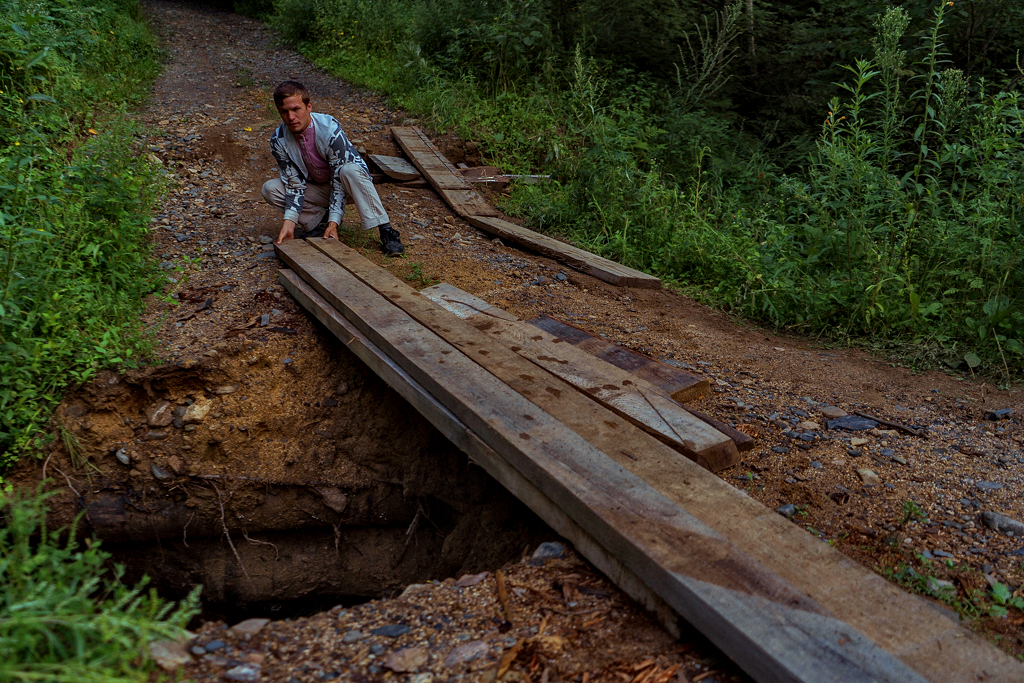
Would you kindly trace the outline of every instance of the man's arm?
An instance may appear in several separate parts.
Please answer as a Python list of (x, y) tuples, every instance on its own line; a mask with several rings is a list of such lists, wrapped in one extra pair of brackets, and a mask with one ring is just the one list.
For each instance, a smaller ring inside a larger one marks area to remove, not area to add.
[(285, 200), (284, 219), (276, 243), (279, 244), (294, 237), (294, 230), (304, 202), (306, 184), (298, 168), (289, 158), (283, 142), (276, 136), (271, 138), (271, 151), (279, 167), (281, 180), (284, 185), (286, 196)]

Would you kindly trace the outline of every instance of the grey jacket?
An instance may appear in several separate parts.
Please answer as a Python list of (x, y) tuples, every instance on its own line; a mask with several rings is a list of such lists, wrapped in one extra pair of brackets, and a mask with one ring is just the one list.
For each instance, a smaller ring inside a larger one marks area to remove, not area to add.
[[(331, 170), (331, 187), (328, 220), (340, 224), (344, 213), (345, 190), (339, 178), (339, 169), (346, 164), (354, 163), (359, 165), (369, 178), (369, 169), (350, 142), (336, 119), (329, 115), (314, 112), (311, 115), (315, 131), (315, 143), (320, 154), (327, 162)], [(280, 176), (286, 190), (285, 220), (297, 221), (303, 205), (308, 172), (298, 143), (289, 129), (282, 123), (275, 131), (270, 140), (271, 151), (280, 168)]]

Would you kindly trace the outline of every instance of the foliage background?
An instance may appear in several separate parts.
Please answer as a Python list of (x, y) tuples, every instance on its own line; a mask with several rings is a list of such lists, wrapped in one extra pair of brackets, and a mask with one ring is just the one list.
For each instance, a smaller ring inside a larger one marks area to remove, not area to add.
[(0, 473), (20, 454), (39, 448), (38, 436), (67, 385), (87, 380), (100, 367), (135, 361), (148, 347), (139, 331), (137, 315), (143, 296), (158, 284), (158, 276), (149, 259), (148, 215), (160, 184), (153, 165), (139, 151), (141, 130), (124, 116), (126, 106), (144, 99), (158, 70), (158, 49), (133, 0), (5, 0), (0, 6)]
[(777, 327), (895, 351), (905, 359), (1019, 377), (1024, 359), (1024, 273), (1021, 248), (1022, 159), (1017, 54), (1024, 41), (1024, 0), (912, 0), (895, 7), (884, 1), (645, 0), (236, 0), (234, 9), (267, 19), (314, 61), (345, 78), (390, 94), (398, 105), (481, 145), (494, 160), (514, 172), (551, 173), (557, 182), (516, 188), (505, 209), (528, 217), (533, 227), (568, 237), (578, 244), (658, 275), (697, 297)]

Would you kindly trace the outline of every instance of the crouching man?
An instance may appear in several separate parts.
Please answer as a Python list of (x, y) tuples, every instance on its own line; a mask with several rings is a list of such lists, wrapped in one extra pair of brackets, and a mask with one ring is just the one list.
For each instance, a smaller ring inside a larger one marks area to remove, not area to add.
[(274, 91), (274, 102), (283, 122), (274, 132), (270, 141), (271, 150), (280, 170), (280, 178), (267, 181), (262, 187), (262, 195), (269, 204), (283, 211), (284, 219), (276, 244), (294, 238), (297, 224), (301, 226), (307, 237), (322, 234), (324, 239), (338, 238), (337, 228), (342, 219), (347, 195), (355, 205), (364, 229), (378, 228), (381, 244), (386, 254), (396, 256), (404, 252), (399, 233), (391, 225), (370, 177), (368, 168), (346, 136), (337, 120), (327, 114), (313, 113), (309, 93), (300, 82), (284, 81)]

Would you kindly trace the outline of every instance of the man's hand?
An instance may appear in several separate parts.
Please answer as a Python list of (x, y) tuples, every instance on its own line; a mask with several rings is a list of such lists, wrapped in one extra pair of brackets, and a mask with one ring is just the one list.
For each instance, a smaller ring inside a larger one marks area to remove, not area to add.
[(293, 239), (294, 235), (294, 231), (296, 224), (294, 221), (288, 220), (284, 220), (277, 240), (275, 243), (279, 245), (288, 240)]
[(339, 225), (335, 222), (331, 221), (328, 224), (324, 233), (323, 240), (332, 239), (339, 240), (337, 229)]

